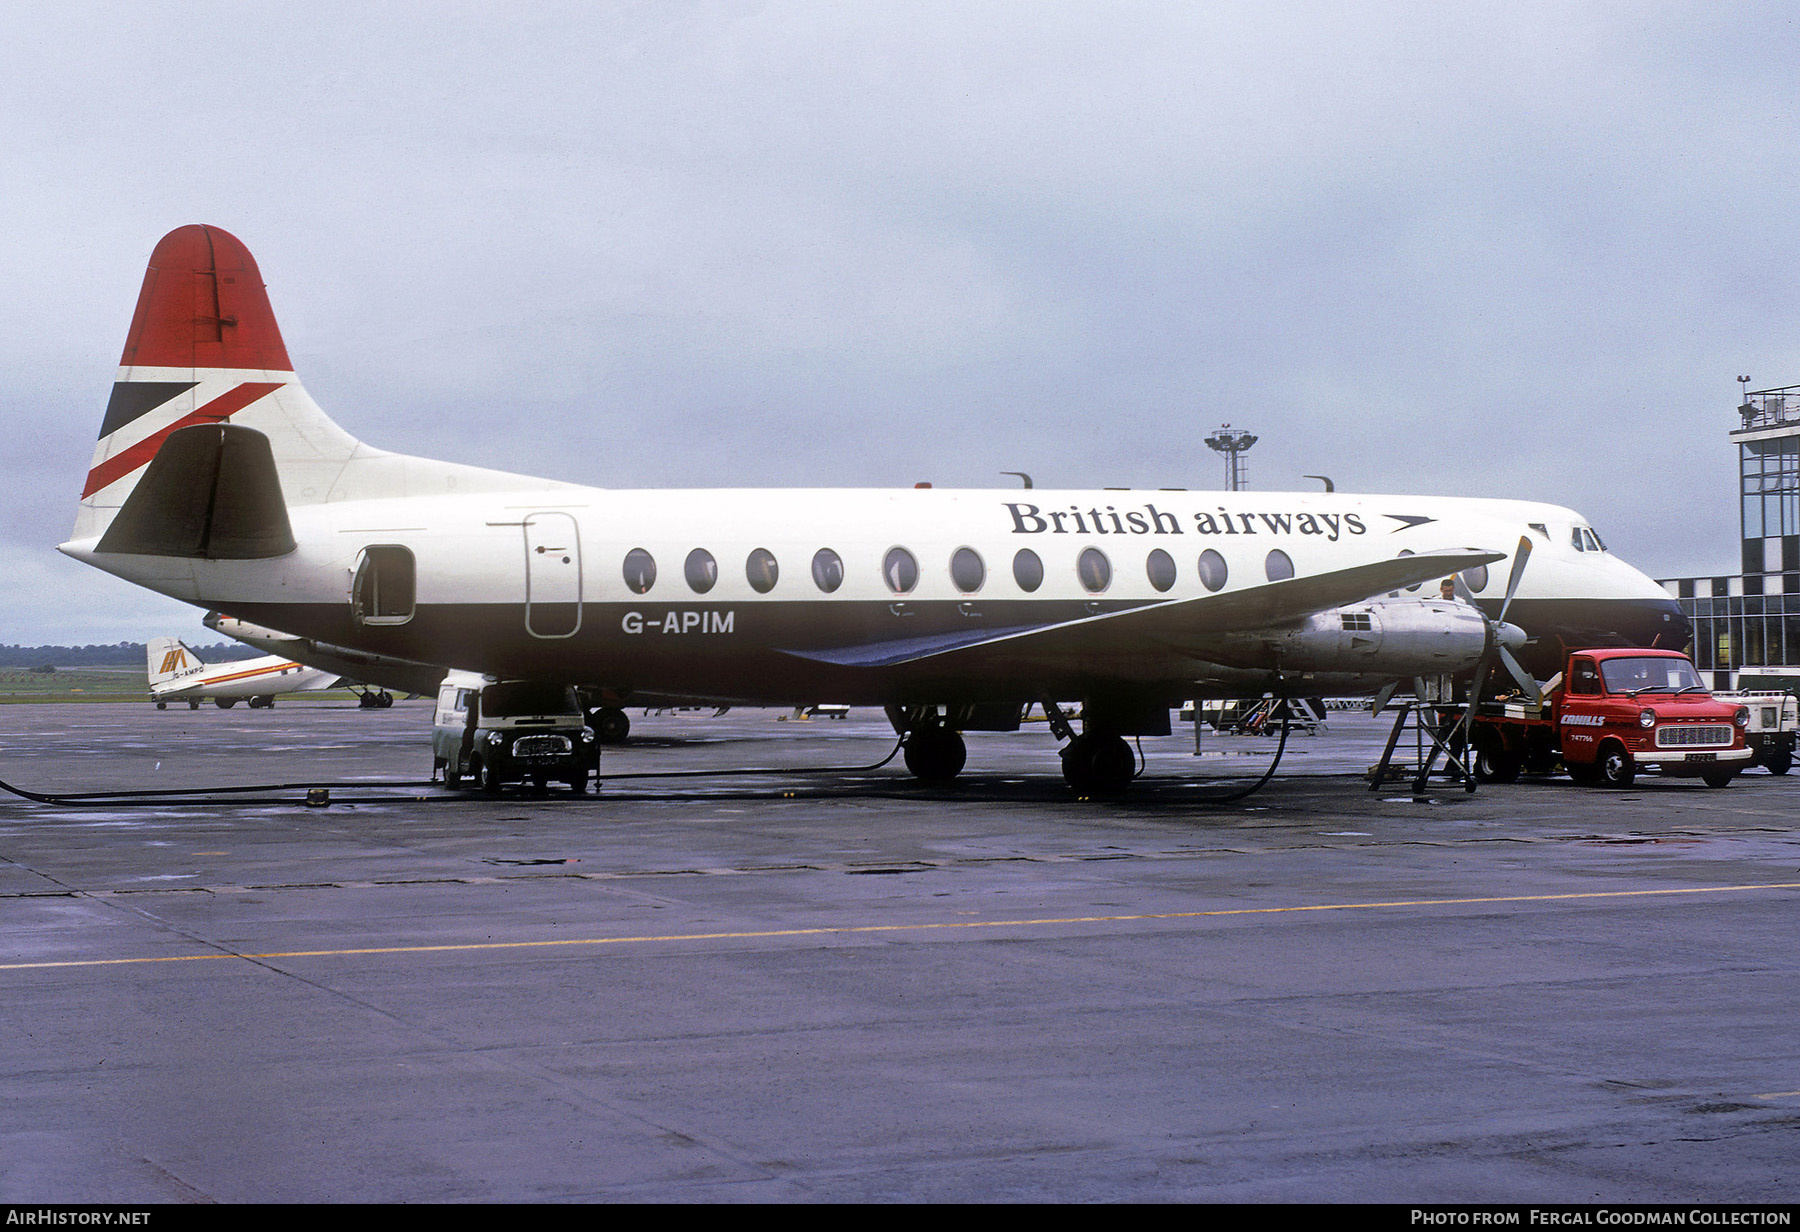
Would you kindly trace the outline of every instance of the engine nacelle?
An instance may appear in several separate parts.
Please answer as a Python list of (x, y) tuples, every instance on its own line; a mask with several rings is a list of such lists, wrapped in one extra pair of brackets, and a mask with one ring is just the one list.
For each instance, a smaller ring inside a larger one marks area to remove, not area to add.
[(1473, 669), (1487, 648), (1488, 624), (1476, 608), (1456, 600), (1378, 599), (1317, 613), (1299, 624), (1219, 637), (1217, 661), (1235, 666), (1272, 668), (1276, 670), (1359, 674), (1396, 678), (1423, 675), (1455, 674)]

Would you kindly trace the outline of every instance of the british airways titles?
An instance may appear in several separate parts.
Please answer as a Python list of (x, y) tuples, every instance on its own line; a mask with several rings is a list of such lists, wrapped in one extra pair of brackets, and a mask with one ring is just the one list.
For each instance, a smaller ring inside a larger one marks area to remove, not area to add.
[[(1006, 502), (1014, 534), (1185, 534), (1180, 518), (1150, 505), (1122, 511), (1111, 505), (1083, 510), (1073, 505), (1063, 509), (1042, 509), (1034, 504)], [(1342, 534), (1361, 535), (1368, 531), (1359, 514), (1269, 513), (1233, 513), (1219, 505), (1216, 513), (1203, 511), (1193, 514), (1194, 532), (1203, 535), (1240, 535), (1267, 534), (1321, 536), (1334, 543)]]

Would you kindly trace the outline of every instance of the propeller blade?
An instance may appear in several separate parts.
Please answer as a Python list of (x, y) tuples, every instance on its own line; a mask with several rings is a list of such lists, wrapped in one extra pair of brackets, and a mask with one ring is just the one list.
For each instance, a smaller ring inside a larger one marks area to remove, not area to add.
[[(1519, 663), (1505, 646), (1496, 644), (1494, 650), (1504, 666), (1532, 701), (1533, 705), (1541, 707), (1543, 703), (1543, 697), (1536, 681)], [(1482, 665), (1484, 669), (1488, 661), (1484, 658)]]
[(1526, 565), (1532, 550), (1532, 546), (1529, 536), (1521, 535), (1518, 547), (1497, 621), (1504, 624), (1508, 610), (1520, 583)]

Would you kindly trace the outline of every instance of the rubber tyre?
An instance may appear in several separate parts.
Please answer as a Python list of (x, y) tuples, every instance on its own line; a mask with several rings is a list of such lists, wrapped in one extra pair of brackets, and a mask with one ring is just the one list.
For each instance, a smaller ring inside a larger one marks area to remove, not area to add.
[(1478, 746), (1474, 768), (1476, 778), (1481, 782), (1510, 783), (1516, 781), (1522, 768), (1521, 759), (1503, 750)]
[(227, 710), (232, 708), (236, 705), (237, 699), (233, 698), (217, 698), (213, 700), (218, 708)]
[(486, 761), (478, 758), (473, 764), (473, 775), (480, 790), (489, 795), (498, 795), (502, 787), (502, 783), (499, 777)]
[(1713, 788), (1722, 788), (1728, 786), (1736, 776), (1737, 772), (1736, 768), (1722, 768), (1704, 772), (1701, 776), (1706, 785)]
[(631, 726), (629, 718), (622, 709), (614, 707), (602, 707), (588, 714), (588, 724), (601, 744), (620, 745), (627, 741)]
[(1614, 789), (1629, 788), (1634, 782), (1636, 771), (1634, 762), (1629, 753), (1622, 747), (1615, 744), (1604, 748), (1597, 763), (1598, 777), (1603, 786)]
[(460, 767), (455, 760), (447, 760), (443, 768), (445, 787), (452, 789), (460, 789), (463, 784), (464, 776)]
[(916, 728), (908, 737), (903, 750), (904, 761), (909, 771), (922, 782), (937, 784), (950, 783), (960, 774), (966, 763), (967, 752), (965, 741), (960, 733), (940, 727)]
[(1791, 751), (1784, 750), (1777, 753), (1771, 754), (1764, 763), (1770, 774), (1779, 776), (1787, 774), (1793, 765), (1793, 755)]
[(155, 707), (159, 710), (166, 710), (167, 706), (167, 702), (157, 702)]

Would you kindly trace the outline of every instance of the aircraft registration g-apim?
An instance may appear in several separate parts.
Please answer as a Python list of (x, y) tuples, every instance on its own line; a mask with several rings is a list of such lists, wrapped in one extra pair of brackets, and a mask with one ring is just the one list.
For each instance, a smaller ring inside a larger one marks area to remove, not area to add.
[[(1559, 662), (1564, 645), (1685, 645), (1689, 626), (1656, 583), (1605, 551), (1579, 514), (1556, 506), (1507, 500), (1319, 493), (1080, 490), (607, 490), (386, 452), (348, 435), (313, 402), (294, 373), (253, 257), (222, 229), (193, 225), (169, 233), (153, 251), (66, 554), (158, 592), (306, 639), (323, 650), (585, 687), (611, 699), (790, 705), (824, 701), (886, 707), (920, 778), (948, 780), (964, 766), (963, 730), (1012, 729), (1026, 703), (1049, 703), (1068, 780), (1080, 790), (1122, 789), (1135, 763), (1124, 736), (1168, 733), (1170, 708), (1195, 697), (1372, 693), (1398, 678), (1465, 673), (1510, 646), (1527, 665)], [(1414, 594), (1451, 572), (1460, 575), (1470, 602)], [(1081, 702), (1079, 736), (1055, 704)]]

